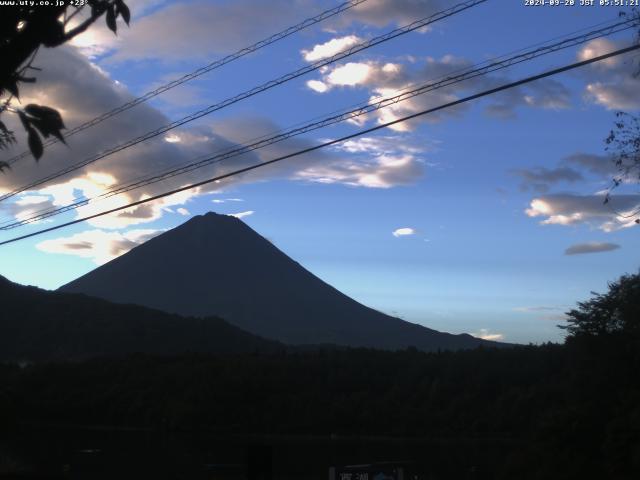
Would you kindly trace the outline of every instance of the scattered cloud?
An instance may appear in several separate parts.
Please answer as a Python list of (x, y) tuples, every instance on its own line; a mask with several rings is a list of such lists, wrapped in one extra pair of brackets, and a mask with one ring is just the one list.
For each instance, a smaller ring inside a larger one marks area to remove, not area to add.
[(425, 163), (423, 156), (430, 146), (421, 145), (419, 140), (409, 138), (403, 135), (390, 135), (388, 136), (364, 137), (337, 145), (329, 150), (332, 156), (296, 172), (292, 175), (294, 179), (317, 183), (334, 184), (338, 183), (351, 186), (373, 188), (388, 188), (412, 184), (424, 175)]
[(185, 216), (189, 216), (190, 214), (190, 212), (185, 208), (181, 207), (177, 209), (176, 208), (176, 212), (181, 215)]
[(606, 242), (588, 242), (586, 243), (582, 243), (576, 244), (571, 246), (565, 250), (565, 255), (587, 254), (592, 253), (597, 253), (611, 251), (615, 250), (620, 248), (620, 245), (614, 243)]
[(317, 80), (310, 80), (306, 82), (306, 84), (310, 89), (318, 93), (322, 93), (326, 92), (329, 88), (329, 86), (325, 83), (321, 81)]
[[(423, 167), (418, 148), (392, 147), (393, 139), (376, 140), (377, 150), (370, 148), (367, 152), (355, 153), (339, 148), (314, 152), (290, 162), (284, 162), (241, 175), (226, 181), (191, 190), (149, 203), (91, 220), (90, 224), (98, 228), (118, 229), (155, 221), (170, 207), (182, 207), (194, 197), (217, 191), (232, 182), (236, 184), (279, 178), (327, 183), (338, 183), (376, 188), (385, 188), (412, 183), (422, 175)], [(232, 148), (247, 141), (248, 131), (251, 139), (279, 131), (279, 126), (267, 119), (245, 117), (208, 125), (201, 125), (173, 131), (161, 141), (145, 142), (103, 159), (76, 171), (73, 175), (35, 191), (27, 192), (27, 196), (46, 197), (53, 206), (65, 205), (81, 198), (89, 198), (101, 195), (120, 182), (180, 166), (211, 151)], [(22, 92), (23, 102), (45, 104), (60, 110), (67, 124), (73, 126), (131, 100), (132, 95), (71, 47), (44, 50), (37, 63), (48, 74), (35, 84), (26, 84)], [(150, 104), (142, 104), (119, 115), (118, 122), (110, 122), (67, 139), (69, 146), (55, 145), (45, 151), (46, 159), (35, 168), (31, 162), (18, 162), (9, 174), (0, 175), (0, 190), (9, 190), (60, 170), (69, 165), (69, 148), (73, 151), (74, 158), (83, 159), (169, 122), (167, 118)], [(310, 139), (293, 138), (257, 151), (234, 157), (233, 162), (213, 164), (189, 173), (120, 195), (90, 203), (76, 210), (76, 217), (89, 215), (128, 204), (202, 179), (261, 162), (313, 145)], [(37, 208), (18, 199), (19, 203), (12, 203), (10, 214), (19, 219), (31, 213)], [(14, 117), (9, 115), (7, 123), (19, 136), (23, 133)], [(87, 84), (92, 85), (92, 95), (77, 95), (77, 91)], [(23, 137), (18, 139), (21, 145), (27, 143)]]
[(50, 197), (42, 195), (26, 195), (16, 200), (15, 204), (20, 206), (33, 205), (37, 205), (45, 203), (50, 201)]
[(398, 237), (415, 235), (416, 234), (416, 230), (412, 228), (408, 227), (403, 227), (405, 228), (399, 228), (393, 231), (392, 234), (394, 237), (398, 238)]
[(363, 41), (363, 39), (355, 35), (346, 36), (332, 39), (324, 43), (315, 45), (311, 50), (302, 50), (302, 54), (305, 61), (310, 62), (316, 62), (316, 61), (331, 57)]
[[(577, 56), (579, 61), (586, 61), (613, 51), (618, 48), (614, 42), (606, 38), (598, 38), (589, 42), (579, 50)], [(592, 68), (606, 70), (618, 67), (621, 62), (620, 57), (613, 57), (594, 64), (593, 64)]]
[[(609, 110), (622, 110), (627, 111), (640, 109), (640, 98), (637, 93), (640, 89), (640, 78), (636, 74), (638, 70), (638, 65), (634, 63), (633, 57), (628, 54), (618, 57), (614, 57), (594, 64), (583, 70), (581, 74), (587, 82), (585, 89), (585, 96), (588, 100)], [(623, 45), (607, 39), (596, 39), (586, 44), (578, 53), (578, 59), (585, 60), (596, 57), (623, 47)]]
[(424, 168), (423, 163), (414, 156), (405, 154), (396, 156), (388, 155), (381, 155), (353, 160), (349, 159), (337, 159), (330, 162), (315, 165), (299, 171), (294, 174), (294, 179), (327, 184), (334, 184), (338, 183), (352, 186), (374, 188), (389, 188), (401, 185), (408, 185), (413, 183), (424, 174)]
[[(371, 102), (396, 95), (403, 90), (430, 82), (470, 68), (474, 64), (469, 60), (451, 55), (446, 55), (440, 58), (413, 59), (409, 60), (405, 57), (398, 62), (379, 62), (374, 60), (347, 63), (322, 69), (320, 79), (307, 81), (307, 87), (319, 93), (325, 93), (335, 88), (367, 88), (371, 94)], [(519, 88), (493, 95), (485, 111), (490, 115), (508, 118), (515, 116), (516, 109), (520, 107), (530, 107), (556, 110), (569, 107), (571, 103), (571, 93), (564, 85), (555, 80), (548, 79)], [(455, 101), (465, 94), (495, 87), (507, 80), (496, 76), (480, 76), (475, 78), (435, 89), (424, 95), (420, 95), (388, 106), (363, 118), (374, 119), (379, 123), (384, 123), (425, 110)], [(459, 105), (440, 112), (435, 112), (427, 116), (391, 126), (390, 128), (397, 131), (408, 131), (421, 122), (435, 123), (447, 118), (458, 116), (469, 107), (465, 105)]]
[(109, 232), (95, 229), (86, 231), (69, 236), (44, 241), (37, 244), (36, 248), (44, 252), (51, 253), (72, 255), (90, 259), (99, 265), (106, 263), (163, 232), (162, 230), (144, 229), (132, 230), (125, 232)]
[(476, 337), (484, 340), (497, 341), (501, 341), (505, 338), (504, 334), (498, 333), (492, 333), (487, 329), (481, 329), (477, 332), (472, 334)]
[(329, 71), (325, 78), (325, 84), (333, 86), (353, 86), (362, 84), (367, 82), (372, 73), (373, 67), (366, 63), (349, 62), (334, 68)]
[(531, 201), (530, 206), (525, 212), (529, 217), (547, 217), (541, 223), (547, 225), (553, 224), (558, 225), (573, 225), (586, 224), (602, 230), (608, 232), (635, 225), (635, 217), (632, 215), (640, 209), (640, 195), (622, 195), (612, 196), (608, 204), (604, 204), (604, 196), (597, 195), (556, 194), (535, 198)]
[[(46, 186), (26, 194), (47, 197), (55, 207), (80, 199), (94, 197), (103, 193), (119, 182), (176, 166), (210, 150), (213, 144), (222, 147), (232, 144), (209, 129), (200, 126), (202, 134), (194, 135), (197, 129), (176, 133), (184, 141), (172, 143), (164, 141), (146, 142), (100, 160)], [(45, 49), (38, 57), (38, 65), (47, 73), (34, 84), (27, 84), (22, 89), (21, 102), (48, 105), (59, 110), (68, 126), (79, 124), (132, 99), (132, 94), (71, 47), (64, 46), (56, 49)], [(0, 189), (9, 190), (57, 172), (69, 165), (69, 152), (73, 151), (73, 158), (78, 160), (88, 158), (101, 151), (169, 122), (165, 116), (149, 104), (142, 104), (119, 115), (117, 122), (106, 122), (99, 128), (94, 128), (67, 139), (68, 147), (58, 144), (47, 148), (44, 160), (34, 167), (33, 162), (25, 161), (16, 163), (9, 174), (0, 176)], [(175, 203), (179, 199), (185, 203), (192, 195), (201, 194), (204, 190), (194, 190), (180, 196), (92, 220), (94, 226), (120, 228), (154, 220), (161, 216), (163, 208)], [(183, 176), (98, 202), (94, 202), (76, 211), (77, 216), (94, 213), (152, 196), (168, 189), (188, 183), (195, 175)], [(7, 116), (7, 123), (14, 122), (9, 127), (16, 131), (20, 145), (26, 145), (24, 133), (13, 116)], [(77, 95), (84, 86), (91, 85), (92, 95)], [(24, 206), (23, 197), (14, 202), (15, 207)], [(208, 174), (206, 168), (197, 173)]]

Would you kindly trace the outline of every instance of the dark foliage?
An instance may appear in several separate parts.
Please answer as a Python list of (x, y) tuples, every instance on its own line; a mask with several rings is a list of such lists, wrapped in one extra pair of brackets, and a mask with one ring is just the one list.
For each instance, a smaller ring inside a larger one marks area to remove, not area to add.
[[(39, 160), (43, 153), (42, 135), (46, 138), (51, 134), (63, 142), (61, 130), (65, 128), (59, 113), (55, 110), (48, 107), (31, 104), (22, 109), (11, 108), (12, 97), (19, 98), (21, 83), (32, 83), (36, 81), (33, 72), (39, 70), (31, 65), (40, 46), (50, 48), (59, 46), (85, 31), (97, 20), (106, 13), (106, 25), (116, 34), (117, 28), (116, 18), (120, 16), (128, 26), (130, 19), (130, 12), (123, 0), (88, 0), (77, 5), (69, 5), (70, 2), (50, 2), (51, 5), (27, 5), (31, 2), (17, 2), (25, 5), (3, 6), (0, 18), (0, 96), (8, 92), (10, 96), (0, 107), (0, 115), (6, 111), (17, 113), (27, 134), (28, 145), (34, 157)], [(0, 122), (0, 150), (16, 142), (12, 131), (8, 130), (4, 123)], [(72, 27), (71, 19), (87, 6), (91, 13), (82, 21)], [(0, 162), (0, 171), (9, 166), (5, 162)]]
[(161, 429), (211, 430), (222, 433), (276, 433), (359, 434), (428, 437), (446, 442), (458, 439), (501, 438), (506, 446), (496, 466), (496, 478), (633, 478), (640, 469), (640, 381), (636, 373), (640, 367), (640, 351), (637, 343), (589, 336), (560, 345), (434, 353), (423, 353), (411, 349), (397, 353), (371, 350), (325, 350), (313, 352), (215, 356), (188, 355), (170, 358), (138, 355), (119, 359), (96, 359), (80, 363), (62, 363), (0, 368), (0, 409), (7, 418), (44, 424), (144, 426)]
[[(366, 349), (315, 348), (301, 351), (272, 344), (261, 353), (244, 347), (231, 354), (181, 353), (171, 356), (140, 354), (70, 361), (0, 365), (0, 433), (22, 425), (141, 427), (164, 431), (208, 431), (227, 435), (249, 433), (368, 435), (429, 438), (436, 444), (460, 445), (470, 441), (500, 440), (500, 455), (492, 460), (491, 479), (580, 479), (589, 478), (636, 479), (640, 470), (640, 342), (637, 329), (638, 275), (628, 275), (611, 284), (609, 292), (579, 304), (577, 312), (613, 322), (610, 326), (592, 328), (590, 319), (584, 325), (585, 332), (571, 331), (564, 345), (523, 346), (508, 349), (480, 348), (455, 352), (424, 353), (412, 348), (395, 352)], [(111, 304), (87, 297), (51, 293), (43, 300), (41, 290), (15, 286), (4, 280), (1, 301), (18, 306), (10, 321), (3, 317), (0, 350), (16, 358), (15, 345), (27, 352), (45, 351), (46, 357), (81, 358), (98, 345), (100, 355), (116, 355), (130, 351), (181, 352), (189, 345), (202, 345), (236, 338), (207, 333), (207, 320), (184, 319), (137, 307)], [(49, 311), (59, 311), (60, 302), (70, 308), (65, 317), (50, 318)], [(16, 334), (23, 323), (32, 336)], [(584, 319), (575, 312), (573, 327)], [(82, 355), (68, 346), (82, 345)]]
[(593, 299), (578, 303), (578, 308), (567, 312), (569, 325), (560, 327), (566, 329), (571, 336), (588, 336), (621, 335), (628, 337), (640, 337), (640, 273), (631, 275), (625, 275), (616, 281), (609, 284), (609, 291), (604, 294), (593, 293)]

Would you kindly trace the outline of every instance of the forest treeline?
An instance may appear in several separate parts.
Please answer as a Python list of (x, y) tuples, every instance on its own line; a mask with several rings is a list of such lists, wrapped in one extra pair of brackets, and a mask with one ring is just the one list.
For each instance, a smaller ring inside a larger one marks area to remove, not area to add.
[(205, 431), (220, 434), (299, 434), (413, 437), (452, 441), (474, 439), (500, 439), (505, 446), (491, 462), (497, 478), (595, 478), (636, 479), (640, 468), (640, 274), (622, 276), (606, 293), (595, 295), (568, 313), (566, 343), (496, 349), (481, 347), (474, 350), (422, 352), (414, 348), (398, 351), (320, 347), (303, 349), (271, 344), (269, 349), (226, 353), (185, 353), (159, 356), (146, 353), (27, 364), (0, 363), (0, 432), (50, 425), (79, 426), (144, 427), (161, 431)]
[(5, 429), (22, 424), (106, 425), (148, 427), (161, 430), (206, 430), (218, 433), (259, 433), (417, 436), (438, 439), (499, 438), (512, 441), (513, 448), (505, 450), (499, 464), (505, 476), (518, 473), (518, 478), (601, 478), (633, 478), (640, 469), (640, 354), (639, 341), (613, 335), (603, 338), (575, 338), (565, 344), (434, 353), (425, 353), (414, 350), (391, 352), (358, 349), (209, 356), (196, 354), (165, 357), (143, 355), (78, 362), (41, 364), (28, 366), (5, 365), (0, 368), (0, 413)]

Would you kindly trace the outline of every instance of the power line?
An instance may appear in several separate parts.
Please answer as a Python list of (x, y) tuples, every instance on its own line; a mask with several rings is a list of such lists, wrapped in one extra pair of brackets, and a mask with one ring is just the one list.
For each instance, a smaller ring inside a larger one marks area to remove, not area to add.
[(442, 76), (441, 80), (424, 84), (411, 90), (407, 88), (399, 94), (389, 97), (381, 97), (360, 107), (342, 112), (271, 136), (264, 136), (251, 143), (223, 150), (213, 156), (209, 155), (199, 157), (187, 165), (171, 168), (150, 176), (139, 178), (92, 198), (86, 198), (60, 207), (32, 212), (30, 217), (0, 223), (0, 230), (7, 230), (57, 215), (86, 205), (96, 200), (101, 200), (187, 173), (205, 166), (220, 162), (311, 131), (361, 116), (426, 93), (503, 69), (552, 53), (596, 39), (635, 27), (638, 23), (638, 18), (631, 20), (618, 21), (604, 27), (576, 36), (543, 46), (508, 57), (499, 57), (497, 61), (482, 62), (484, 66), (457, 71), (463, 72), (456, 75)]
[(196, 188), (228, 178), (235, 176), (291, 158), (334, 145), (390, 126), (471, 101), (548, 77), (578, 68), (639, 49), (640, 43), (619, 50), (561, 67), (536, 75), (532, 76), (478, 93), (432, 108), (428, 109), (345, 136), (310, 147), (257, 164), (239, 169), (234, 171), (185, 186), (160, 194), (78, 219), (0, 242), (0, 246), (12, 243), (56, 230), (116, 212), (134, 207), (169, 196)]
[(258, 86), (187, 116), (112, 148), (106, 150), (94, 156), (26, 185), (0, 196), (0, 201), (10, 198), (24, 191), (36, 187), (86, 166), (96, 161), (167, 132), (175, 128), (205, 116), (243, 100), (287, 82), (325, 66), (346, 58), (359, 52), (429, 25), (459, 13), (479, 4), (484, 3), (489, 0), (468, 0), (450, 8), (416, 21), (364, 42), (355, 45), (326, 59), (321, 60)]
[[(75, 134), (100, 123), (116, 115), (136, 106), (173, 88), (212, 71), (272, 44), (284, 39), (298, 32), (352, 8), (368, 0), (351, 0), (320, 13), (271, 36), (197, 69), (163, 85), (119, 106), (65, 132), (65, 138), (69, 138)], [(10, 166), (29, 156), (31, 151), (27, 150), (5, 161)], [(45, 147), (59, 142), (54, 136), (44, 142)]]

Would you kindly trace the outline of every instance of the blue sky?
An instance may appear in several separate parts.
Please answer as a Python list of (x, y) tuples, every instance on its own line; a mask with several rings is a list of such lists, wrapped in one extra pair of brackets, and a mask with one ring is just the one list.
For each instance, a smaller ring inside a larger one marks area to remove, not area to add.
[[(613, 174), (602, 141), (611, 129), (617, 109), (636, 114), (640, 106), (637, 54), (632, 54), (419, 120), (399, 129), (386, 129), (342, 145), (207, 188), (160, 201), (124, 214), (112, 215), (0, 248), (0, 274), (18, 282), (54, 289), (192, 216), (210, 211), (240, 215), (245, 222), (315, 274), (357, 300), (382, 311), (440, 330), (524, 343), (562, 340), (558, 327), (563, 312), (624, 273), (637, 271), (640, 264), (637, 227), (601, 204), (602, 194)], [(26, 192), (0, 206), (1, 219), (21, 218), (30, 210), (62, 205), (81, 195), (93, 196), (120, 182), (187, 162), (196, 156), (273, 132), (459, 69), (617, 18), (619, 7), (525, 7), (521, 1), (491, 0), (419, 32), (408, 34), (198, 120), (154, 140), (99, 161), (38, 190)], [(121, 25), (117, 38), (101, 25), (74, 41), (74, 45), (42, 52), (35, 63), (43, 69), (36, 85), (25, 88), (22, 103), (43, 103), (60, 109), (70, 128), (159, 85), (339, 3), (310, 0), (261, 2), (247, 1), (135, 2), (131, 28)], [(321, 55), (373, 37), (453, 5), (451, 1), (368, 0), (352, 10), (168, 92), (69, 140), (69, 147), (52, 146), (38, 165), (28, 158), (0, 179), (0, 190), (10, 190), (140, 134), (308, 64)], [(628, 31), (403, 103), (395, 110), (369, 116), (362, 125), (342, 124), (212, 167), (29, 226), (0, 233), (3, 240), (260, 161), (482, 90), (495, 85), (628, 45), (635, 37)], [(640, 204), (637, 185), (624, 185), (611, 204), (624, 212)]]

